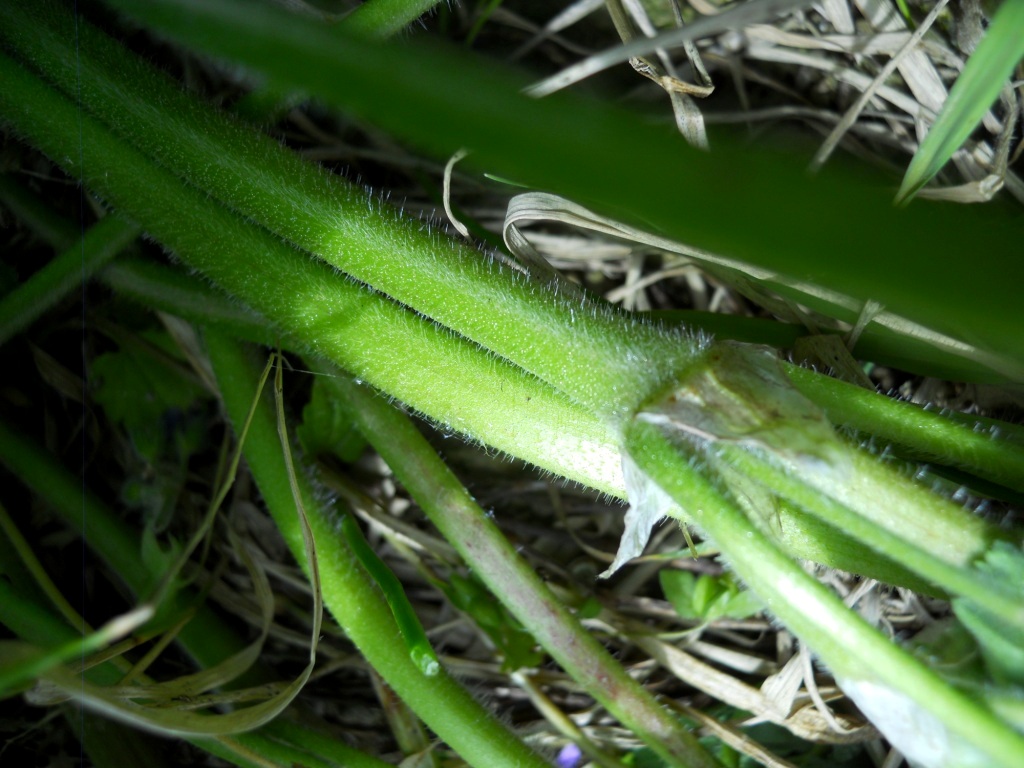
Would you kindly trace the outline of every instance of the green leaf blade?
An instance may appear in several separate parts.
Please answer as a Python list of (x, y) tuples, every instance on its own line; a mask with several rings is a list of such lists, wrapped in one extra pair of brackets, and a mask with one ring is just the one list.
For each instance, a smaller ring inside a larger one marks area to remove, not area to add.
[(930, 180), (934, 177), (961, 147), (975, 129), (1002, 89), (1019, 61), (1024, 57), (1024, 0), (1006, 0), (994, 16), (986, 34), (966, 63), (942, 110), (912, 159), (897, 195), (897, 202), (906, 203)]

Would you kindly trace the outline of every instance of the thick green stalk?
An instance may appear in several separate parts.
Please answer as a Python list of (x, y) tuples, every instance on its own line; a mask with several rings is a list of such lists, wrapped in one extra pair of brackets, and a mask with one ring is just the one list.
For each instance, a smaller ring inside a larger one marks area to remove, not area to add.
[[(382, 46), (353, 37), (343, 46), (322, 25), (269, 6), (256, 13), (246, 0), (108, 0), (151, 25), (208, 53), (251, 66), (273, 80), (306, 93), (444, 158), (462, 146), (474, 150), (471, 161), (491, 172), (580, 201), (592, 201), (598, 212), (621, 217), (623, 213), (674, 239), (779, 273), (772, 286), (782, 292), (791, 276), (852, 298), (842, 303), (855, 314), (872, 299), (895, 314), (970, 343), (961, 345), (961, 353), (1018, 381), (1024, 377), (1024, 338), (1018, 332), (1018, 290), (1004, 275), (1014, 273), (1019, 242), (1024, 238), (1024, 220), (1003, 207), (925, 205), (894, 211), (886, 181), (863, 168), (833, 167), (811, 181), (803, 172), (803, 160), (758, 144), (731, 142), (728, 134), (715, 135), (715, 153), (688, 152), (671, 130), (655, 128), (607, 105), (561, 93), (540, 100), (522, 97), (523, 77), (491, 61), (428, 45)], [(837, 304), (813, 289), (803, 291), (799, 303), (833, 312)], [(977, 255), (970, 270), (943, 269), (940, 265), (957, 264), (966, 252)], [(852, 209), (865, 226), (849, 226)]]
[(0, 301), (0, 345), (27, 326), (112, 258), (139, 234), (138, 227), (116, 216), (109, 216), (96, 224), (75, 243)]
[(520, 556), (406, 416), (386, 402), (379, 395), (339, 374), (326, 370), (326, 384), (346, 405), (353, 420), (448, 542), (452, 544), (472, 570), (576, 682), (671, 765), (710, 766), (717, 764), (685, 729), (618, 664)]
[[(398, 639), (399, 631), (381, 592), (338, 532), (336, 522), (319, 503), (309, 481), (302, 474), (297, 478), (316, 545), (324, 603), (370, 664), (441, 738), (471, 764), (485, 768), (502, 765), (543, 766), (544, 762), (495, 719), (443, 670), (429, 678), (412, 659), (406, 646)], [(246, 459), (270, 512), (299, 564), (308, 570), (302, 536), (277, 431), (275, 415), (267, 391), (252, 419), (244, 448)], [(233, 341), (211, 331), (206, 339), (227, 412), (236, 426), (244, 423), (259, 377), (250, 357)]]
[(690, 335), (636, 319), (595, 298), (581, 296), (558, 283), (531, 278), (460, 243), (439, 235), (430, 226), (404, 218), (400, 212), (301, 159), (272, 141), (206, 107), (97, 30), (47, 3), (9, 3), (1, 8), (3, 41), (85, 108), (148, 155), (240, 213), (355, 277), (540, 377), (596, 413), (615, 419), (630, 414), (655, 384), (664, 384), (696, 358), (700, 347)]
[[(559, 474), (620, 496), (623, 491), (616, 439), (601, 422), (540, 383), (376, 295), (346, 281), (210, 202), (114, 139), (105, 130), (4, 57), (0, 57), (6, 85), (0, 96), (8, 121), (75, 173), (80, 121), (89, 184), (126, 213), (145, 223), (149, 232), (231, 292), (273, 320), (299, 341), (299, 346), (320, 353), (448, 426)], [(879, 571), (867, 552), (834, 529), (802, 523), (798, 517), (782, 531), (798, 554), (908, 584), (905, 571), (888, 566)]]
[[(669, 494), (720, 547), (732, 568), (764, 602), (768, 609), (827, 664), (848, 693), (882, 731), (897, 736), (902, 751), (915, 760), (923, 754), (934, 767), (970, 765), (1017, 766), (1024, 755), (1024, 738), (992, 715), (985, 707), (951, 687), (920, 661), (890, 641), (845, 606), (839, 598), (778, 549), (767, 537), (749, 524), (742, 512), (694, 468), (673, 442), (655, 425), (637, 420), (626, 429), (626, 449), (644, 475)], [(898, 731), (901, 723), (914, 723), (921, 733)], [(909, 753), (907, 738), (921, 746), (923, 752)]]
[[(306, 349), (326, 357), (455, 430), (572, 479), (597, 481), (597, 488), (610, 490), (621, 482), (617, 456), (604, 450), (610, 440), (607, 426), (581, 416), (575, 429), (568, 426), (583, 412), (555, 390), (537, 387), (529, 375), (385, 298), (350, 281), (326, 265), (311, 259), (210, 200), (122, 143), (60, 95), (0, 53), (0, 69), (6, 86), (0, 92), (0, 113), (20, 132), (74, 175), (84, 172), (84, 182), (127, 216), (145, 223), (147, 232), (218, 284), (285, 330)], [(525, 423), (522, 413), (532, 412), (534, 417)], [(77, 161), (80, 141), (84, 164)], [(523, 429), (542, 428), (526, 436)]]
[[(233, 303), (194, 277), (184, 275), (166, 266), (122, 260), (101, 272), (101, 279), (146, 306), (175, 314), (200, 325), (212, 326), (236, 336), (270, 346), (275, 344), (274, 334), (258, 316)], [(919, 591), (934, 592), (934, 585), (916, 576), (895, 562), (879, 556), (863, 544), (849, 537), (842, 530), (785, 505), (778, 510), (777, 524), (770, 531), (793, 556), (818, 562), (843, 570), (864, 574), (888, 583), (911, 587)], [(583, 473), (576, 477), (581, 483), (625, 499), (625, 488), (617, 468), (619, 445), (609, 432), (603, 441), (592, 443), (593, 449), (603, 458), (581, 466)], [(563, 403), (566, 412), (556, 420), (561, 428), (582, 436), (601, 433), (603, 428), (598, 419), (565, 401), (554, 400)], [(511, 455), (522, 456), (530, 449), (525, 444), (547, 431), (547, 425), (533, 421), (544, 416), (544, 412), (530, 409), (520, 413), (518, 435), (520, 442), (505, 448)], [(466, 385), (461, 379), (436, 377), (434, 368), (422, 368), (419, 373), (424, 385), (431, 389), (457, 389)], [(535, 379), (525, 379), (523, 384), (535, 388), (528, 401), (550, 398), (547, 385)], [(592, 473), (603, 467), (616, 467), (615, 477)], [(298, 350), (302, 345), (294, 345), (288, 336), (277, 340), (287, 348)], [(488, 388), (478, 377), (472, 385)], [(437, 413), (429, 413), (435, 421), (443, 419)]]

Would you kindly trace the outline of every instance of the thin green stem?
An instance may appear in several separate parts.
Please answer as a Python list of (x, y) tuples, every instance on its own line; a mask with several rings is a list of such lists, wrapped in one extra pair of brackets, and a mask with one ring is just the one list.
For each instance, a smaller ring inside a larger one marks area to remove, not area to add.
[(409, 650), (410, 656), (421, 670), (428, 676), (433, 676), (439, 671), (440, 662), (399, 580), (383, 560), (373, 551), (352, 515), (345, 515), (340, 522), (341, 531), (351, 549), (369, 575), (373, 578), (384, 595), (392, 612), (404, 643)]
[(672, 765), (711, 766), (716, 764), (691, 735), (624, 670), (566, 608), (511, 545), (405, 415), (387, 403), (381, 396), (341, 375), (325, 378), (326, 386), (341, 398), (352, 418), (445, 538), (455, 547), (467, 564), (553, 657), (589, 693)]
[[(925, 665), (872, 628), (823, 585), (812, 578), (757, 529), (750, 525), (743, 513), (692, 466), (668, 437), (652, 424), (636, 421), (626, 429), (626, 449), (641, 471), (682, 506), (722, 550), (732, 568), (794, 634), (808, 644), (831, 669), (844, 689), (882, 730), (899, 725), (896, 718), (913, 718), (928, 734), (927, 740), (943, 744), (936, 766), (951, 766), (978, 762), (1012, 768), (1024, 753), (1024, 738), (965, 695), (956, 691)], [(908, 734), (902, 732), (901, 745), (906, 744)]]
[[(322, 567), (321, 582), (325, 605), (371, 665), (438, 735), (469, 762), (481, 768), (498, 765), (544, 766), (544, 762), (493, 717), (443, 670), (428, 678), (414, 661), (404, 644), (394, 641), (399, 631), (382, 593), (345, 541), (337, 535), (336, 522), (318, 502), (308, 480), (301, 475), (297, 478)], [(276, 419), (269, 401), (262, 401), (250, 424), (244, 453), (268, 508), (297, 561), (307, 569), (302, 534), (295, 515), (291, 486), (278, 438)], [(224, 403), (233, 423), (241, 424), (251, 403), (258, 373), (251, 359), (235, 342), (212, 331), (206, 339)]]
[[(964, 555), (972, 555), (967, 541), (962, 548), (936, 541), (935, 516), (925, 512), (926, 507), (886, 502), (883, 491), (878, 493), (876, 508), (886, 511), (882, 520), (873, 515), (865, 515), (838, 502), (821, 489), (812, 487), (801, 480), (800, 473), (779, 465), (753, 451), (736, 446), (724, 445), (717, 449), (723, 459), (738, 471), (807, 512), (843, 529), (856, 539), (866, 543), (877, 551), (913, 570), (931, 583), (931, 592), (937, 586), (947, 593), (970, 598), (991, 611), (1024, 626), (1024, 617), (1018, 607), (1015, 614), (1006, 615), (1007, 608), (1013, 606), (1017, 596), (1015, 588), (1002, 589), (969, 570), (969, 562), (961, 559)], [(893, 474), (888, 483), (879, 483), (878, 488), (903, 481)], [(975, 550), (972, 556), (977, 557), (987, 548), (989, 542), (985, 542), (985, 548)], [(952, 563), (943, 557), (955, 554), (958, 562)], [(949, 534), (957, 535), (954, 527)], [(964, 538), (969, 538), (968, 532), (964, 531)], [(936, 497), (932, 501), (944, 502)]]
[(139, 234), (139, 227), (116, 216), (109, 216), (93, 226), (74, 244), (0, 301), (0, 346), (31, 323), (116, 255)]
[(917, 458), (960, 467), (979, 476), (1018, 490), (1024, 490), (1024, 446), (1003, 439), (996, 425), (982, 425), (980, 429), (955, 421), (936, 411), (929, 411), (913, 404), (899, 401), (850, 384), (826, 377), (796, 365), (787, 365), (786, 370), (790, 379), (802, 393), (823, 408), (831, 421), (911, 449)]

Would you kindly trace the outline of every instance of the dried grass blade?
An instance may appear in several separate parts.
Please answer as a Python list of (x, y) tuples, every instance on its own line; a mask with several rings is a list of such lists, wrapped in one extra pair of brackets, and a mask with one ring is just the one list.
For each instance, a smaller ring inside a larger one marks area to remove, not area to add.
[(913, 34), (902, 47), (890, 60), (832, 130), (816, 154), (812, 162), (812, 169), (817, 170), (823, 165), (839, 143), (843, 136), (856, 121), (861, 113), (892, 72), (903, 64), (915, 51), (916, 46), (931, 28), (935, 21), (948, 4), (948, 0), (940, 0)]
[(660, 48), (669, 48), (677, 45), (741, 27), (809, 4), (807, 0), (757, 0), (738, 5), (732, 9), (712, 17), (703, 18), (686, 27), (665, 31), (652, 38), (639, 39), (615, 48), (609, 49), (567, 68), (527, 89), (530, 95), (540, 97), (548, 95), (631, 58), (646, 55)]

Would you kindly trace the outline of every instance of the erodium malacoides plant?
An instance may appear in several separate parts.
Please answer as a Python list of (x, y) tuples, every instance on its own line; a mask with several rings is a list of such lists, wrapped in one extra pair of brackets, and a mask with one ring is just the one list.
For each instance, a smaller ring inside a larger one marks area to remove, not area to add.
[[(553, 276), (488, 256), (438, 234), (185, 92), (96, 28), (75, 19), (58, 3), (11, 0), (0, 9), (0, 109), (7, 129), (44, 153), (124, 218), (131, 219), (185, 264), (268, 320), (290, 347), (335, 365), (446, 427), (554, 473), (631, 501), (620, 551), (610, 572), (641, 552), (654, 525), (667, 515), (693, 526), (720, 548), (723, 558), (775, 618), (809, 646), (866, 715), (908, 757), (928, 766), (1019, 765), (1024, 753), (1020, 707), (1024, 613), (1020, 536), (995, 527), (857, 445), (871, 431), (934, 451), (929, 436), (938, 435), (950, 462), (1010, 487), (1024, 487), (1024, 449), (1018, 442), (866, 393), (855, 394), (815, 373), (783, 363), (771, 348), (728, 341), (639, 319)], [(114, 2), (157, 30), (261, 71), (277, 84), (311, 92), (392, 126), (399, 119), (370, 102), (367, 89), (392, 87), (400, 67), (433, 50), (387, 48), (338, 35), (331, 44), (345, 54), (322, 53), (323, 30), (313, 22), (266, 8), (254, 14), (241, 3)], [(973, 633), (987, 663), (988, 678), (971, 690), (958, 686), (865, 621), (800, 565), (800, 556), (872, 573), (897, 573), (950, 597), (958, 619)], [(879, 213), (897, 241), (922, 222), (952, 233), (933, 212), (916, 213)], [(558, 117), (570, 102), (555, 100), (526, 117), (508, 114), (509, 124)], [(992, 247), (1006, 249), (1022, 231), (1019, 222), (996, 226)], [(522, 177), (557, 187), (557, 169), (545, 175), (523, 160)], [(318, 66), (353, 77), (350, 90), (325, 84)], [(991, 356), (1012, 379), (1022, 363), (998, 349)], [(878, 196), (849, 180), (850, 207)], [(590, 188), (596, 201), (614, 185), (594, 170)], [(843, 425), (862, 429), (856, 440), (832, 424), (844, 401)], [(509, 154), (528, 155), (512, 125)], [(690, 179), (717, 161), (693, 158)], [(305, 68), (289, 62), (300, 46), (309, 54)], [(891, 415), (858, 425), (877, 407)], [(850, 547), (873, 556), (843, 560)], [(860, 412), (851, 404), (862, 395), (870, 401)], [(397, 89), (378, 97), (401, 101)], [(475, 162), (488, 163), (485, 146)]]

